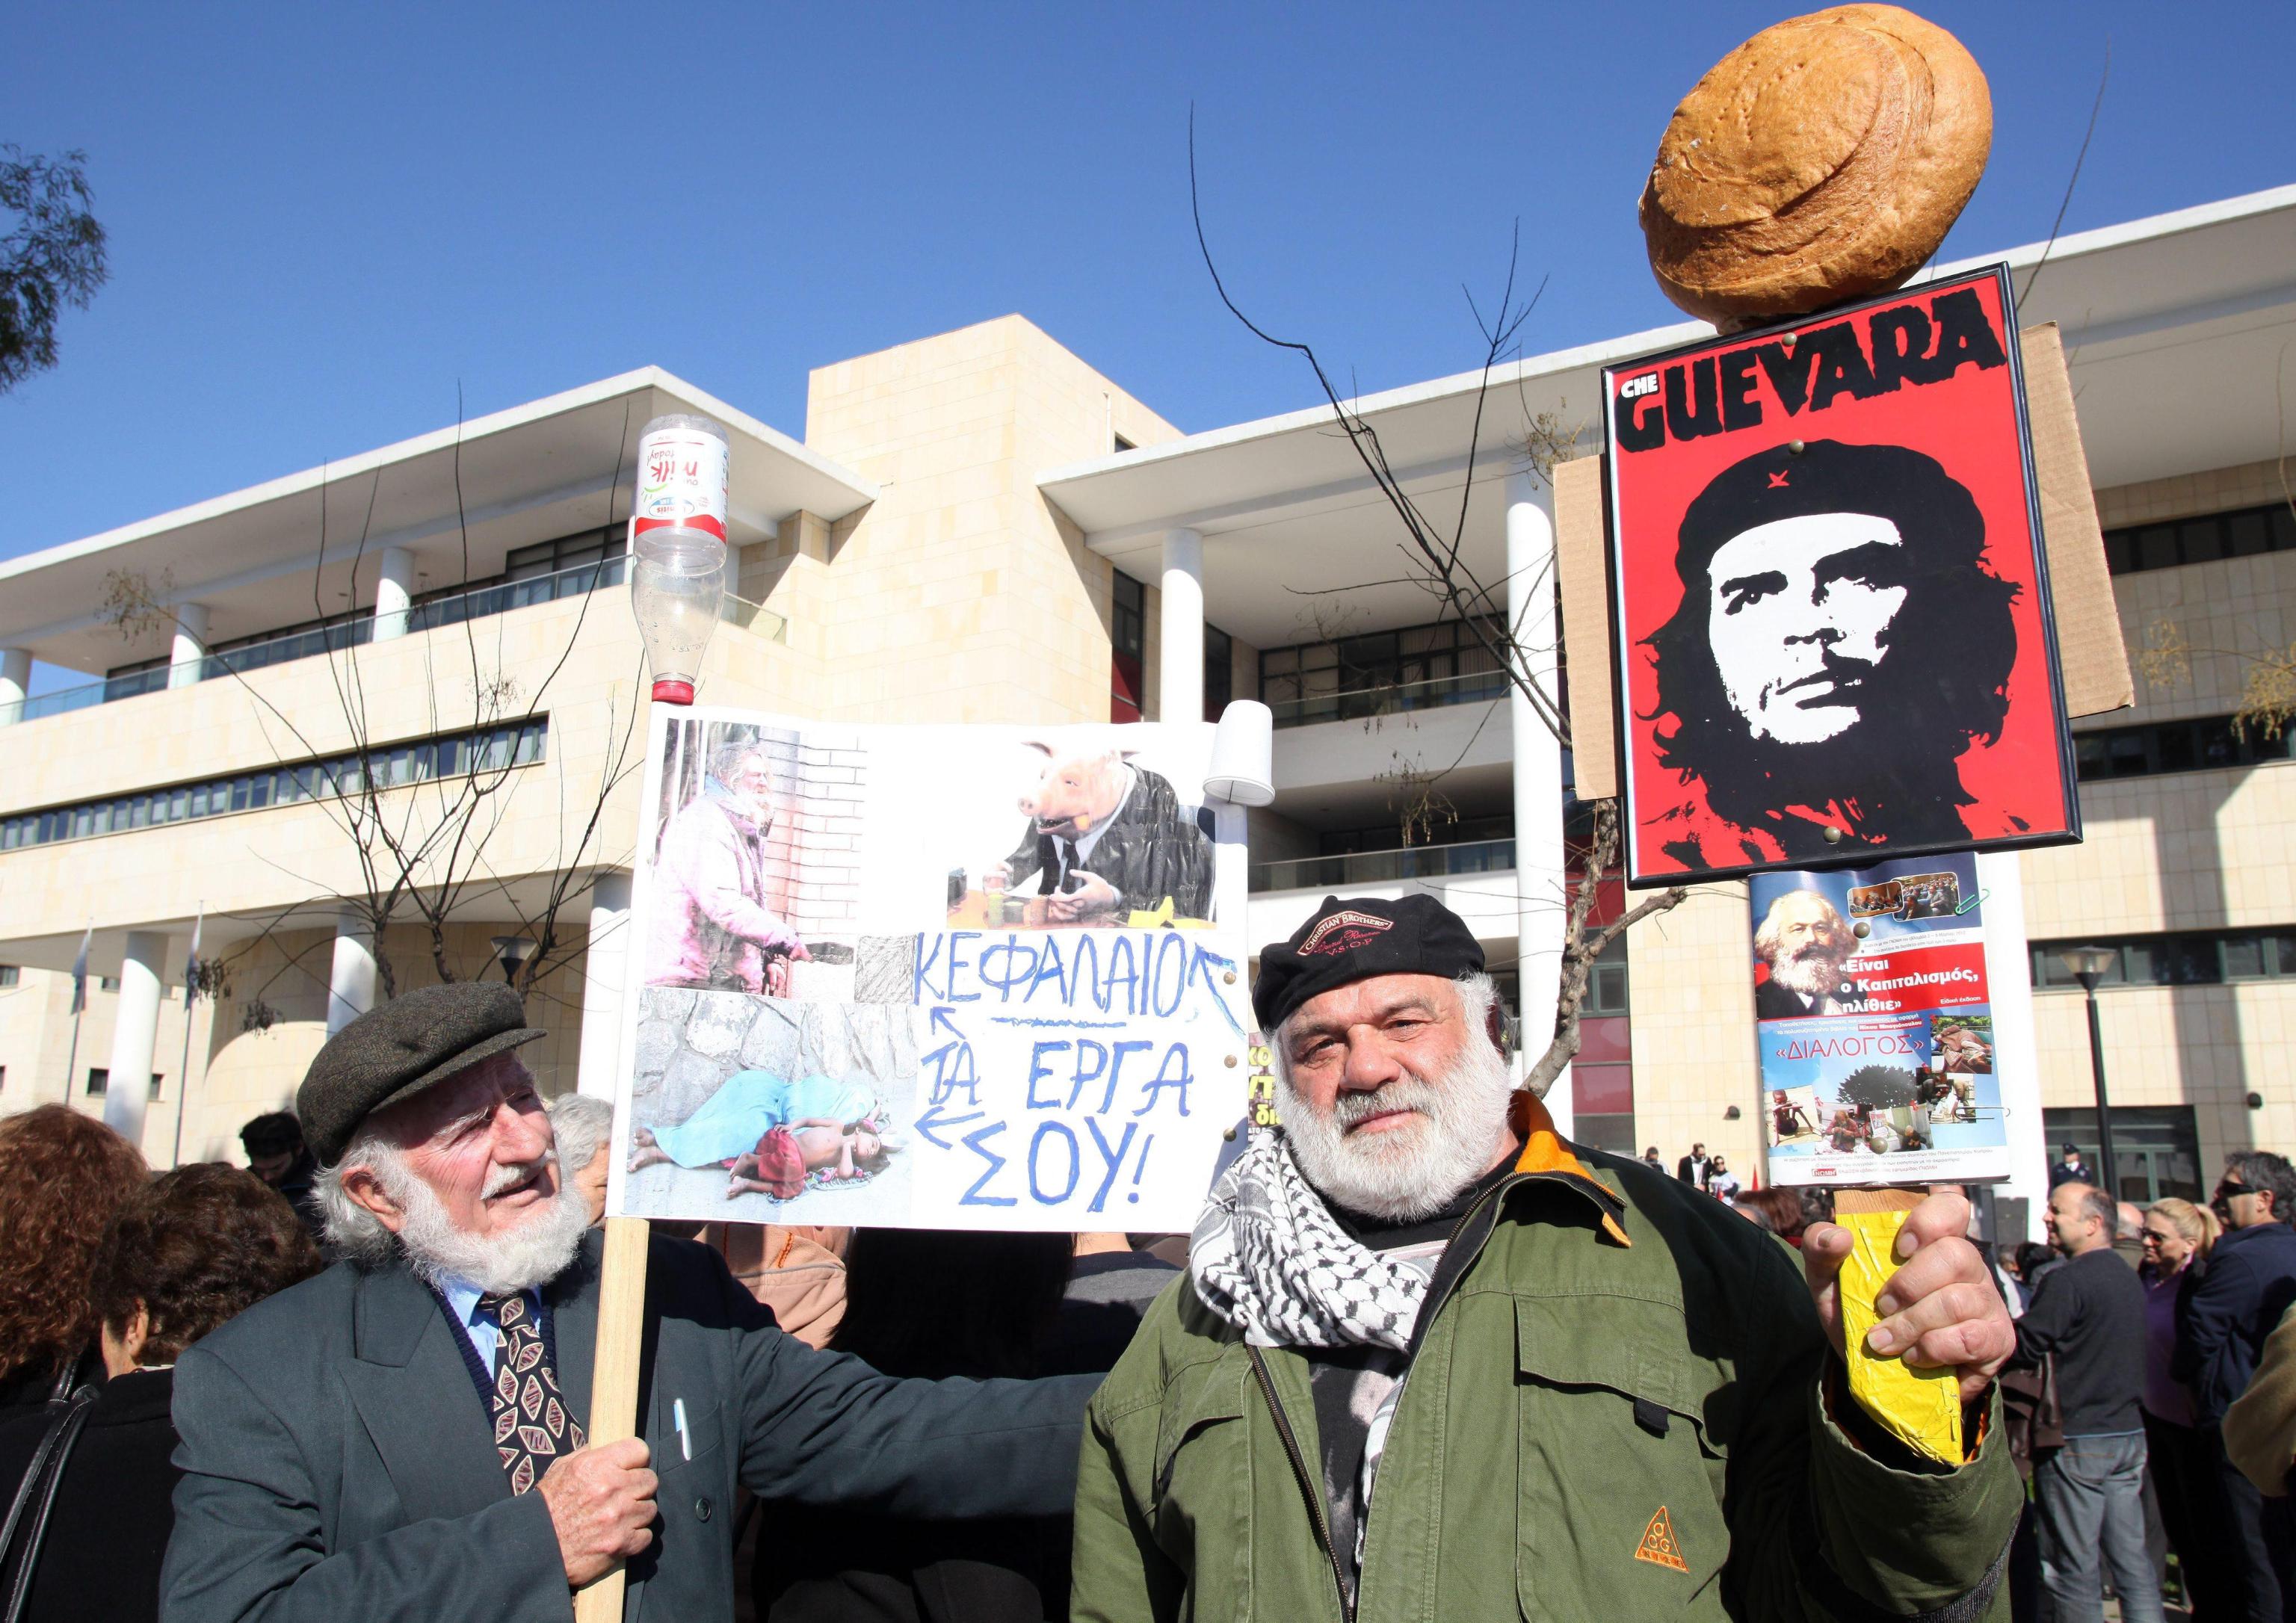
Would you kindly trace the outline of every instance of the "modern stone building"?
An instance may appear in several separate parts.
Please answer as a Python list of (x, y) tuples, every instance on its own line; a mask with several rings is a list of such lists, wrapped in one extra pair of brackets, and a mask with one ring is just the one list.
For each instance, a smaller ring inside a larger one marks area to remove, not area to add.
[[(240, 1120), (283, 1102), (325, 1032), (392, 985), (490, 971), (498, 937), (545, 937), (537, 1065), (553, 1088), (600, 1076), (613, 1051), (637, 798), (625, 734), (644, 686), (619, 560), (637, 430), (657, 411), (704, 411), (729, 428), (740, 598), (705, 671), (705, 701), (847, 720), (1060, 722), (1212, 715), (1231, 697), (1264, 697), (1276, 712), (1276, 803), (1252, 818), (1253, 939), (1285, 932), (1323, 896), (1433, 889), (1471, 919), (1537, 1024), (1562, 898), (1570, 763), (1464, 628), (1398, 575), (1398, 521), (1326, 406), (1186, 436), (1017, 315), (814, 371), (801, 443), (657, 370), (639, 372), (0, 565), (0, 1110), (59, 1099), (125, 1116), (138, 1085), (147, 1152), (222, 1155)], [(2296, 870), (2288, 853), (2296, 799), (2285, 739), (2230, 726), (2251, 681), (2296, 640), (2296, 534), (2282, 350), (2296, 334), (2296, 187), (2012, 251), (2026, 322), (2061, 325), (2128, 647), (2189, 650), (2144, 665), (2135, 709), (2078, 722), (2087, 842), (2022, 858), (2049, 1138), (2095, 1143), (2085, 1004), (2051, 949), (2094, 941), (2118, 955), (2100, 999), (2126, 1195), (2194, 1192), (2226, 1150), (2296, 1144)], [(1585, 1048), (1565, 1094), (1580, 1136), (1612, 1148), (1712, 1146), (1759, 1166), (1745, 887), (1725, 883), (1633, 933), (1596, 971)], [(1601, 366), (1702, 334), (1692, 324), (1612, 339), (1354, 401), (1411, 498), (1462, 530), (1464, 558), (1515, 616), (1552, 616), (1549, 499), (1525, 443), (1591, 445)], [(368, 806), (393, 829), (425, 827), (484, 785), (483, 857), (464, 865), (438, 929), (402, 905), (378, 944), (371, 899), (401, 868), (344, 809)], [(186, 1071), (183, 965), (194, 921), (230, 985), (192, 1009)], [(68, 971), (89, 930), (89, 1007), (72, 1019)]]

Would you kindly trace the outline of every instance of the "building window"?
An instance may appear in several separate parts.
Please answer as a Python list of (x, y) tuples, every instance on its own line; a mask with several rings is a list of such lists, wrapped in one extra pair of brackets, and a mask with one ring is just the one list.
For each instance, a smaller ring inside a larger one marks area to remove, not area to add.
[(1111, 578), (1111, 720), (1119, 723), (1141, 720), (1144, 686), (1144, 587), (1140, 581), (1117, 570)]
[(20, 966), (9, 964), (0, 964), (0, 988), (12, 988), (18, 986), (20, 980)]
[(104, 975), (99, 977), (99, 990), (107, 993), (117, 993), (120, 988), (120, 979), (117, 976)]
[(1259, 657), (1260, 698), (1271, 706), (1278, 726), (1364, 717), (1403, 710), (1499, 698), (1507, 691), (1507, 676), (1484, 639), (1498, 637), (1497, 625), (1446, 621), (1262, 651)]
[(2074, 734), (2078, 776), (2083, 783), (2202, 770), (2244, 766), (2290, 758), (2292, 736), (2285, 729), (2271, 738), (2253, 724), (2235, 733), (2230, 715), (2101, 729)]
[(2109, 571), (2116, 575), (2296, 549), (2296, 513), (2284, 502), (2260, 506), (2104, 531)]
[[(617, 526), (590, 529), (508, 552), (502, 573), (415, 595), (407, 629), (417, 631), (483, 617), (619, 583), (623, 577), (624, 529)], [(361, 608), (209, 644), (199, 676), (205, 680), (366, 644), (373, 640), (373, 611)], [(106, 673), (107, 702), (164, 687), (172, 656), (160, 656), (114, 668)]]
[(1131, 451), (1136, 448), (1136, 444), (1119, 433), (1112, 433), (1113, 452), (1119, 454)]
[(90, 1068), (86, 1073), (85, 1093), (90, 1096), (102, 1096), (107, 1092), (108, 1068)]
[(1582, 1014), (1596, 1016), (1623, 1016), (1630, 1013), (1628, 958), (1625, 936), (1612, 939), (1590, 967)]
[[(2144, 1205), (2172, 1196), (2195, 1201), (2203, 1201), (2208, 1192), (2202, 1184), (2194, 1114), (2191, 1106), (2115, 1106), (2112, 1111), (2117, 1187), (2114, 1198)], [(2051, 1165), (2057, 1164), (2063, 1143), (2075, 1143), (2085, 1164), (2095, 1168), (2101, 1163), (2095, 1109), (2090, 1108), (2044, 1110), (2044, 1127)]]
[(625, 549), (624, 529), (619, 525), (609, 529), (587, 530), (508, 552), (502, 578), (507, 580), (527, 579), (602, 562), (622, 554)]
[(2099, 980), (2100, 988), (2130, 985), (2160, 986), (2210, 985), (2262, 980), (2296, 979), (2296, 928), (2169, 933), (2035, 943), (2030, 946), (2033, 986), (2039, 989), (2079, 988), (2079, 982), (2060, 955), (2075, 946), (2101, 946), (2113, 950), (2116, 955)]
[(1204, 720), (1216, 722), (1233, 697), (1233, 641), (1229, 635), (1206, 623), (1203, 632), (1204, 667), (1203, 676)]
[(365, 758), (351, 755), (270, 768), (209, 783), (173, 786), (101, 801), (27, 812), (0, 819), (0, 852), (360, 791), (371, 783), (379, 790), (439, 778), (530, 765), (545, 758), (548, 717), (533, 720), (379, 748)]

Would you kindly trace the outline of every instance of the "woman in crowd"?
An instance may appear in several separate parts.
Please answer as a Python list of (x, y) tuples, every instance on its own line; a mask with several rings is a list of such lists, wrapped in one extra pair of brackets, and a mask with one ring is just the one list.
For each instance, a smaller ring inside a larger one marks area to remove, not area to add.
[(2224, 1603), (2212, 1594), (2215, 1576), (2201, 1556), (2206, 1546), (2194, 1537), (2217, 1493), (2210, 1448), (2197, 1429), (2190, 1391), (2170, 1374), (2179, 1295), (2195, 1281), (2221, 1228), (2212, 1210), (2173, 1196), (2152, 1204), (2143, 1217), (2143, 1276), (2146, 1298), (2145, 1381), (2142, 1402), (2149, 1469), (2169, 1545), (2178, 1556), (2188, 1596), (2202, 1623)]
[[(148, 1168), (135, 1148), (100, 1121), (60, 1104), (51, 1103), (0, 1121), (0, 1419), (40, 1413), (62, 1377), (67, 1389), (76, 1375), (93, 1375), (95, 1328), (83, 1290), (92, 1258), (116, 1209), (145, 1182)], [(14, 1477), (0, 1482), (12, 1492)]]
[[(158, 1616), (160, 1562), (172, 1529), (171, 1495), (179, 1474), (170, 1460), (177, 1440), (170, 1418), (173, 1365), (184, 1349), (261, 1299), (319, 1272), (322, 1261), (295, 1209), (282, 1195), (247, 1171), (217, 1162), (181, 1167), (139, 1188), (119, 1206), (80, 1289), (57, 1289), (83, 1301), (99, 1332), (106, 1381), (81, 1423), (70, 1454), (49, 1473), (54, 1491), (31, 1574), (24, 1623), (102, 1618), (109, 1623), (137, 1623)], [(37, 1412), (0, 1425), (0, 1488), (14, 1490), (48, 1428)], [(4, 1559), (11, 1585), (25, 1558), (29, 1514)]]
[[(1068, 1616), (1070, 1519), (1064, 1517), (937, 1523), (785, 1504), (767, 1504), (758, 1541), (752, 1581), (757, 1616), (770, 1623), (1036, 1623)], [(847, 1254), (845, 1314), (828, 1346), (855, 1354), (885, 1373), (906, 1377), (1028, 1378), (1046, 1373), (1045, 1351), (1054, 1338), (1071, 1261), (1071, 1238), (1066, 1234), (1002, 1234), (872, 1228), (856, 1232)]]

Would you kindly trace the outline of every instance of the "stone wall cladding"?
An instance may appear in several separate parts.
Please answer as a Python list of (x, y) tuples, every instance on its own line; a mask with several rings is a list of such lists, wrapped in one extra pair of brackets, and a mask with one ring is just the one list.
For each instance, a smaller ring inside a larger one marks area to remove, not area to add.
[(789, 1079), (818, 1074), (842, 1079), (868, 1078), (881, 1096), (899, 1105), (904, 1115), (918, 1070), (918, 1050), (911, 1007), (763, 998), (738, 993), (650, 987), (644, 992), (636, 1042), (633, 1101), (639, 1125), (682, 1122), (740, 1070), (760, 1070)]

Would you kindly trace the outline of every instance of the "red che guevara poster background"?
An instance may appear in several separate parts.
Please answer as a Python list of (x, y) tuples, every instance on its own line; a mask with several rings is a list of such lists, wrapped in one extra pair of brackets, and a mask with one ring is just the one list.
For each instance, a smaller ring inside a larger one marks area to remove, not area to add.
[(1618, 692), (1622, 695), (1628, 882), (1636, 885), (2078, 839), (2079, 816), (2054, 643), (2008, 275), (1998, 266), (1814, 316), (1795, 326), (1713, 340), (1605, 370)]

